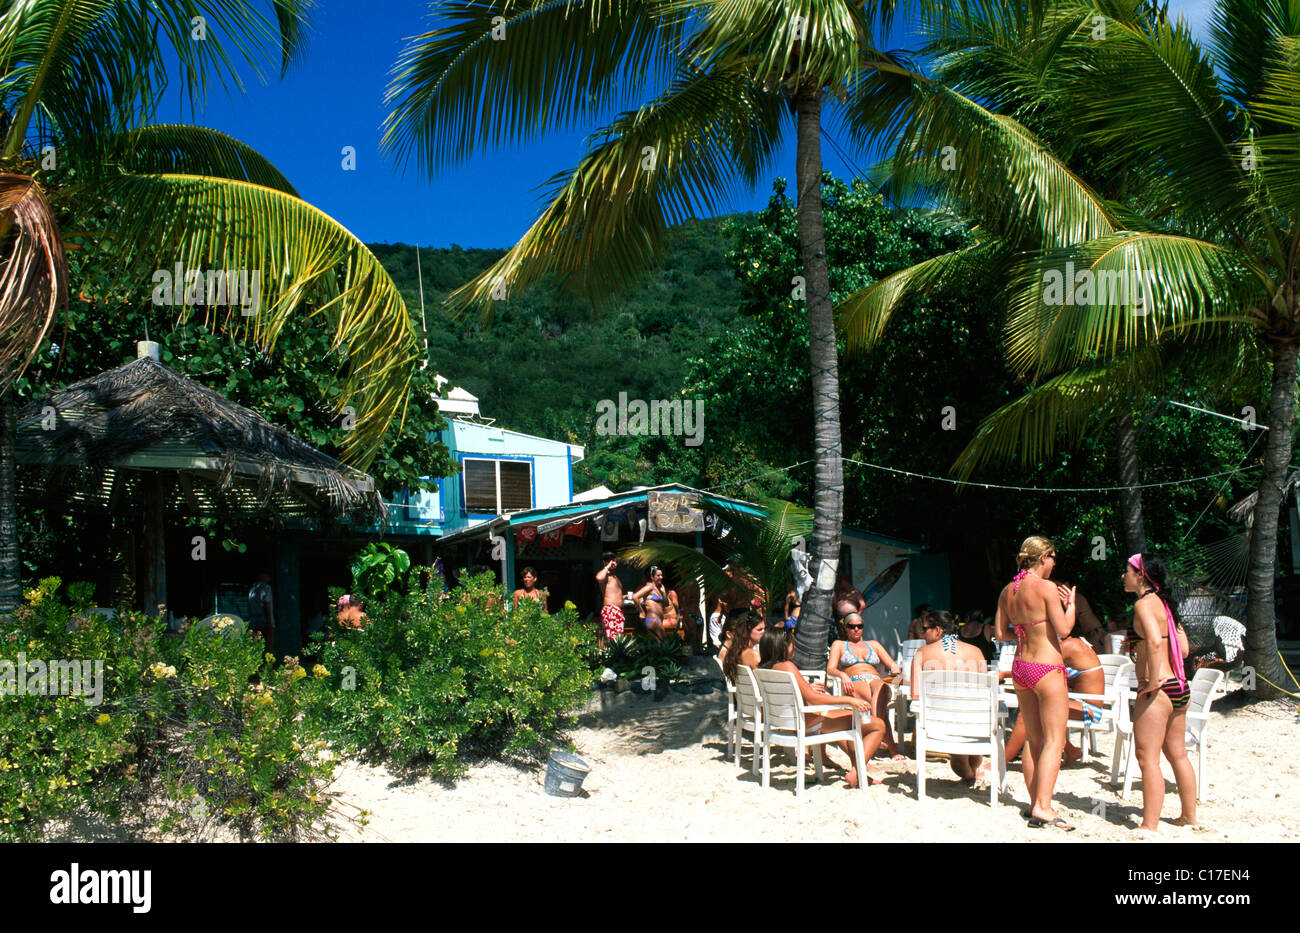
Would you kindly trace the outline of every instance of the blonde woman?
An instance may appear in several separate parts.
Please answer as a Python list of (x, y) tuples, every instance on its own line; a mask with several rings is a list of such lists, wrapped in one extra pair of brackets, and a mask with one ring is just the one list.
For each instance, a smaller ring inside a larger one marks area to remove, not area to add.
[(999, 640), (1009, 640), (1013, 631), (1018, 645), (1012, 668), (1012, 678), (1027, 736), (1022, 762), (1030, 804), (1027, 814), (1030, 825), (1072, 831), (1076, 828), (1058, 816), (1051, 805), (1066, 737), (1066, 726), (1069, 714), (1065, 668), (1059, 640), (1074, 629), (1076, 613), (1073, 589), (1064, 600), (1050, 579), (1056, 560), (1056, 550), (1050, 539), (1033, 535), (1023, 542), (1017, 557), (1018, 573), (1000, 594), (995, 622)]

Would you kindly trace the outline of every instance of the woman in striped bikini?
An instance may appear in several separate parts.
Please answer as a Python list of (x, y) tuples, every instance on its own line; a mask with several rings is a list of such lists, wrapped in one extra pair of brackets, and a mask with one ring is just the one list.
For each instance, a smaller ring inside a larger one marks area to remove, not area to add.
[(1018, 573), (1000, 594), (995, 622), (998, 638), (1006, 641), (1014, 630), (1018, 647), (1011, 673), (1022, 717), (1025, 721), (1028, 740), (1021, 760), (1030, 799), (1029, 824), (1035, 827), (1050, 826), (1068, 831), (1075, 829), (1053, 811), (1052, 800), (1064, 745), (1068, 711), (1067, 684), (1058, 638), (1069, 634), (1075, 623), (1075, 609), (1072, 590), (1065, 609), (1055, 585), (1048, 582), (1057, 557), (1053, 543), (1044, 537), (1034, 536), (1025, 539), (1017, 558)]
[(1138, 593), (1130, 641), (1136, 644), (1136, 672), (1139, 678), (1133, 725), (1137, 758), (1142, 772), (1143, 804), (1142, 830), (1157, 831), (1165, 788), (1160, 763), (1161, 750), (1172, 767), (1182, 807), (1182, 814), (1172, 822), (1176, 825), (1197, 825), (1196, 798), (1196, 777), (1185, 748), (1186, 714), (1190, 696), (1183, 660), (1188, 650), (1187, 639), (1170, 601), (1164, 564), (1152, 555), (1136, 554), (1127, 561), (1122, 579), (1126, 591)]

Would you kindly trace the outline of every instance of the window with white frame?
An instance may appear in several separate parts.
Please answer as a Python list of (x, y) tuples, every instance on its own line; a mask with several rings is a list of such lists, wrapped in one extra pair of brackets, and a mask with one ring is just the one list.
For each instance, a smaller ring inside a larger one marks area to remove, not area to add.
[(532, 485), (532, 464), (528, 461), (502, 460), (466, 457), (463, 461), (463, 483), (466, 511), (496, 514), (533, 508)]

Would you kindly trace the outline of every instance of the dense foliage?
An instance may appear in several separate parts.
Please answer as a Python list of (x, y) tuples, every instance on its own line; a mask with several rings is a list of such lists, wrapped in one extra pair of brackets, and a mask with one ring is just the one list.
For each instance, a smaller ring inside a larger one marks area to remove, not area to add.
[[(727, 243), (723, 220), (704, 220), (681, 225), (659, 268), (646, 276), (640, 285), (597, 314), (590, 305), (556, 289), (532, 288), (497, 304), (492, 321), (448, 317), (441, 307), (442, 298), (500, 257), (503, 250), (450, 248), (420, 250), (430, 367), (479, 398), (481, 413), (507, 428), (584, 445), (587, 459), (575, 465), (574, 490), (604, 484), (617, 488), (679, 480), (696, 484), (703, 478), (700, 448), (686, 446), (681, 437), (603, 436), (597, 433), (597, 403), (604, 398), (617, 402), (620, 392), (644, 400), (681, 398), (689, 360), (710, 337), (727, 332), (735, 321), (736, 284), (723, 259)], [(414, 247), (371, 245), (416, 315), (420, 300)], [(713, 426), (706, 411), (706, 435)]]
[(367, 623), (359, 630), (334, 629), (317, 645), (333, 689), (318, 695), (315, 713), (339, 751), (382, 758), (399, 767), (425, 769), (436, 776), (452, 777), (463, 771), (463, 755), (531, 752), (589, 695), (592, 677), (586, 658), (592, 652), (594, 637), (589, 626), (581, 625), (571, 605), (549, 616), (534, 600), (524, 600), (507, 614), (503, 608), (498, 587), (486, 573), (465, 581), (451, 593), (435, 588), (367, 601)]
[[(34, 683), (38, 668), (16, 673), (0, 706), (0, 840), (34, 840), (74, 821), (114, 821), (141, 835), (161, 831), (187, 838), (202, 838), (218, 823), (245, 837), (288, 840), (330, 833), (325, 793), (334, 766), (313, 722), (304, 716), (308, 696), (322, 687), (323, 669), (313, 677), (294, 663), (274, 668), (259, 642), (208, 629), (192, 628), (180, 639), (165, 636), (159, 620), (126, 610), (113, 619), (87, 612), (92, 588), (72, 583), (63, 599), (59, 578), (47, 578), (26, 594), (27, 602), (1, 624), (0, 659), (7, 662), (100, 661), (103, 679), (83, 678), (78, 695), (44, 695)], [(41, 690), (54, 689), (52, 678)]]

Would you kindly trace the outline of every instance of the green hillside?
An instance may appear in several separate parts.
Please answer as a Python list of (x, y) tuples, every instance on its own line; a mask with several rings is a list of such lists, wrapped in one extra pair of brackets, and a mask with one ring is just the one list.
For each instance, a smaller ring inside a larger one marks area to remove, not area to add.
[[(638, 286), (594, 314), (590, 302), (566, 293), (563, 288), (533, 289), (496, 305), (494, 320), (451, 319), (441, 310), (443, 297), (500, 258), (503, 249), (422, 249), (420, 255), (429, 356), (432, 368), (479, 398), (481, 412), (501, 426), (585, 445), (588, 459), (575, 468), (575, 490), (602, 483), (615, 487), (671, 481), (696, 482), (702, 477), (699, 450), (685, 447), (680, 438), (609, 438), (596, 435), (596, 404), (602, 399), (617, 400), (620, 391), (644, 400), (680, 398), (690, 357), (698, 355), (709, 341), (736, 326), (739, 290), (724, 257), (731, 244), (722, 229), (727, 217), (683, 224), (659, 268), (646, 275)], [(370, 245), (401, 290), (413, 316), (421, 316), (415, 250), (413, 245)]]

